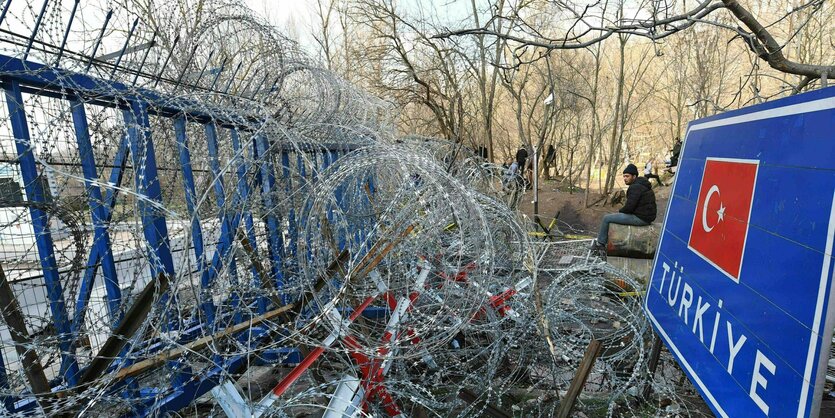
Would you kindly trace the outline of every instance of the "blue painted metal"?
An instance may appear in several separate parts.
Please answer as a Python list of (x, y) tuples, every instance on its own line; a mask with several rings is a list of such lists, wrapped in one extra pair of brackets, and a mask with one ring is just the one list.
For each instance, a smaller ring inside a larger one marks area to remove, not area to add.
[(211, 85), (210, 84), (209, 90), (214, 90), (214, 88), (220, 76), (225, 68), (225, 64), (227, 63), (228, 59), (229, 58), (224, 58), (224, 60), (222, 61), (218, 71), (216, 73)]
[(234, 94), (242, 96), (243, 94), (248, 88), (252, 81), (258, 74), (260, 70), (260, 68), (256, 68), (256, 69), (252, 75), (247, 77), (248, 80), (247, 83), (242, 87), (237, 88)]
[(154, 32), (148, 46), (145, 51), (142, 59), (139, 66), (136, 70), (132, 83), (135, 87), (137, 80), (144, 70), (144, 66), (152, 48), (156, 45), (156, 41), (157, 33), (155, 30)]
[[(316, 154), (337, 144), (289, 146), (271, 144), (265, 136), (253, 135), (253, 142), (245, 147), (241, 141), (243, 121), (249, 126), (258, 125), (258, 118), (244, 113), (233, 115), (187, 99), (166, 96), (153, 91), (67, 72), (0, 55), (0, 69), (6, 93), (28, 198), (32, 201), (43, 200), (42, 184), (37, 181), (37, 166), (29, 146), (29, 135), (22, 104), (23, 92), (61, 99), (71, 98), (73, 117), (94, 227), (95, 244), (90, 250), (71, 323), (67, 314), (45, 213), (38, 208), (30, 208), (53, 320), (61, 342), (63, 382), (57, 380), (54, 385), (74, 385), (78, 371), (72, 343), (79, 335), (98, 269), (101, 265), (111, 313), (121, 313), (118, 271), (115, 267), (107, 224), (111, 221), (128, 157), (132, 159), (138, 208), (149, 257), (151, 278), (163, 273), (173, 277), (175, 266), (162, 207), (162, 192), (157, 171), (154, 141), (150, 133), (150, 115), (173, 119), (187, 206), (191, 218), (192, 238), (203, 288), (208, 289), (226, 262), (231, 276), (236, 271), (233, 253), (235, 234), (243, 220), (248, 239), (257, 246), (257, 228), (247, 205), (254, 186), (259, 188), (266, 209), (263, 215), (271, 265), (270, 274), (280, 288), (291, 278), (283, 267), (286, 260), (282, 214), (275, 211), (282, 185), (277, 184), (273, 159), (280, 151), (285, 193), (291, 193), (305, 182), (294, 183), (290, 178), (292, 153), (296, 152), (297, 165), (303, 178), (310, 179), (301, 154), (307, 151), (312, 157), (311, 172), (317, 172)], [(149, 402), (137, 409), (137, 414), (156, 414), (179, 409), (209, 390), (218, 378), (236, 370), (248, 360), (242, 356), (231, 359), (216, 359), (217, 367), (195, 378), (178, 366), (172, 380), (174, 391), (162, 388), (140, 388), (133, 378), (113, 385), (113, 391), (133, 400), (144, 397)], [(196, 187), (186, 133), (186, 120), (204, 124), (209, 152), (222, 236), (209, 263), (197, 207)], [(97, 170), (83, 104), (121, 108), (127, 130), (117, 150), (104, 198), (99, 186)], [(251, 309), (262, 311), (267, 307), (258, 299), (241, 301), (241, 311), (216, 313), (209, 297), (200, 301), (209, 303), (206, 315), (180, 319), (178, 343), (183, 344), (215, 331), (215, 321), (230, 324), (241, 320), (240, 312)], [(231, 128), (231, 140), (235, 155), (232, 160), (222, 162), (235, 170), (237, 181), (236, 192), (228, 195), (222, 186), (226, 168), (221, 168), (216, 126)], [(133, 357), (116, 361), (110, 371), (156, 354), (170, 346), (157, 337), (132, 347)], [(260, 328), (237, 334), (240, 341), (249, 344), (265, 343), (266, 329)], [(294, 252), (297, 244), (295, 212), (287, 214), (293, 237), (289, 247)], [(323, 158), (323, 164), (332, 164), (339, 155), (335, 152)], [(8, 378), (0, 358), (0, 387)], [(258, 165), (250, 173), (247, 152)], [(286, 348), (285, 361), (298, 353)], [(10, 407), (17, 397), (7, 397), (3, 400)]]
[(85, 68), (85, 72), (89, 72), (89, 70), (94, 60), (99, 47), (100, 47), (101, 41), (103, 37), (109, 22), (112, 17), (113, 13), (113, 9), (110, 9), (105, 17), (102, 28), (92, 51), (90, 54), (90, 58)]
[(256, 87), (253, 91), (253, 93), (248, 98), (253, 99), (261, 89), (261, 88), (268, 78), (269, 77), (269, 73), (267, 73), (262, 80)]
[[(56, 66), (60, 64), (60, 61), (65, 49), (68, 38), (69, 33), (71, 29), (78, 6), (81, 0), (74, 0), (74, 2), (63, 37), (59, 50), (56, 56), (55, 64)], [(0, 17), (0, 22), (2, 21), (2, 17)], [(8, 1), (11, 3), (11, 0)]]
[(43, 16), (49, 4), (49, 0), (44, 0), (42, 8), (37, 18), (31, 35), (28, 41), (24, 54), (23, 59), (26, 60), (28, 56), (35, 38), (39, 30), (40, 25), (42, 21)]
[(12, 2), (12, 0), (8, 0), (5, 5), (3, 9), (2, 14), (0, 14), (0, 22), (1, 24), (4, 20), (10, 6)]
[[(291, 204), (288, 215), (288, 222), (289, 250), (294, 260), (297, 253), (297, 229), (295, 205)], [(284, 179), (285, 192), (287, 196), (292, 196), (293, 188), (293, 180), (291, 176), (290, 156), (288, 151), (285, 150), (281, 152), (282, 175)]]
[(203, 76), (208, 65), (211, 61), (213, 56), (216, 51), (212, 50), (203, 65), (198, 76), (194, 82), (192, 83), (194, 86), (198, 86)]
[(279, 364), (287, 366), (295, 365), (300, 363), (302, 359), (301, 352), (296, 348), (289, 348), (281, 347), (283, 348), (268, 349), (258, 356), (256, 364), (260, 365)]
[[(2, 389), (3, 393), (8, 393), (9, 385), (8, 377), (6, 369), (5, 362), (2, 355), (0, 355), (0, 389)], [(2, 400), (3, 405), (7, 411), (13, 412), (15, 400), (15, 397), (6, 395), (0, 396)]]
[[(334, 192), (334, 196), (337, 204), (343, 213), (347, 213), (347, 208), (345, 204), (344, 197), (345, 188), (343, 185), (339, 185)], [(344, 229), (335, 230), (338, 247), (341, 250), (345, 250), (347, 243), (347, 235), (351, 234), (355, 231), (348, 231)], [(331, 163), (336, 162), (339, 158), (339, 149), (329, 149), (328, 152), (330, 155)], [(359, 224), (363, 221), (353, 223), (349, 226), (355, 230), (361, 227)]]
[(193, 59), (199, 44), (195, 44), (184, 66), (182, 71), (178, 77), (172, 90), (176, 92), (191, 63)]
[(151, 136), (149, 116), (146, 110), (147, 104), (135, 101), (131, 103), (131, 109), (122, 112), (127, 126), (134, 172), (136, 192), (141, 197), (137, 203), (143, 226), (143, 231), (148, 249), (150, 260), (150, 270), (152, 280), (163, 274), (174, 277), (173, 259), (171, 254), (166, 222), (162, 210), (162, 193), (157, 170), (155, 153)]
[[(215, 194), (216, 204), (219, 210), (218, 214), (221, 224), (221, 232), (211, 269), (205, 269), (201, 277), (201, 303), (202, 309), (210, 324), (214, 323), (216, 309), (208, 291), (214, 278), (220, 271), (222, 267), (222, 258), (217, 257), (219, 250), (223, 247), (230, 248), (234, 237), (234, 230), (231, 229), (227, 215), (225, 201), (225, 190), (218, 152), (217, 132), (214, 123), (209, 123), (204, 126), (209, 157), (210, 168), (212, 175), (212, 183)], [(229, 267), (231, 280), (237, 281), (237, 268), (233, 259)]]
[(229, 90), (229, 89), (234, 81), (236, 76), (242, 65), (242, 62), (239, 62), (238, 66), (236, 68), (233, 72), (223, 91), (223, 94), (227, 94)]
[(124, 44), (116, 61), (111, 72), (111, 77), (112, 79), (120, 64), (124, 54), (127, 48), (139, 21), (139, 16), (134, 21), (131, 28), (128, 33), (125, 40)]
[(835, 134), (835, 88), (828, 88), (694, 121), (689, 126), (644, 305), (650, 321), (718, 417), (801, 417), (818, 416), (835, 315), (830, 305), (833, 282), (833, 242), (835, 238)]
[(126, 100), (136, 100), (148, 104), (147, 110), (150, 114), (172, 118), (179, 116), (188, 108), (187, 116), (192, 120), (203, 123), (213, 122), (226, 126), (233, 126), (244, 119), (257, 122), (254, 115), (242, 114), (229, 116), (229, 112), (213, 108), (211, 104), (195, 102), (186, 98), (163, 95), (151, 90), (132, 87), (116, 81), (107, 81), (58, 69), (49, 68), (41, 64), (29, 62), (0, 54), (0, 73), (18, 81), (22, 89), (25, 85), (33, 88), (32, 93), (36, 94), (61, 98), (68, 92), (72, 92), (81, 97), (88, 103), (93, 103), (111, 107)]
[[(149, 403), (142, 416), (162, 416), (170, 412), (177, 411), (187, 406), (219, 384), (221, 380), (234, 373), (251, 360), (248, 356), (240, 355), (229, 358), (225, 358), (218, 356), (212, 359), (215, 364), (213, 368), (190, 379), (186, 385), (176, 389), (163, 398), (153, 397), (148, 399)], [(242, 333), (237, 337), (238, 341), (254, 347), (261, 343), (268, 334), (268, 330), (262, 327), (257, 327)]]
[(170, 49), (168, 54), (162, 65), (158, 74), (157, 75), (152, 88), (156, 88), (159, 82), (162, 78), (163, 73), (166, 69), (171, 57), (176, 49), (180, 39), (179, 33), (175, 38)]
[[(230, 134), (232, 145), (232, 149), (234, 154), (233, 159), (236, 172), (237, 182), (235, 201), (240, 203), (241, 214), (244, 222), (244, 232), (253, 250), (257, 255), (258, 250), (258, 246), (255, 232), (255, 228), (249, 204), (249, 197), (250, 191), (247, 179), (248, 167), (245, 156), (245, 150), (242, 146), (240, 137), (237, 129), (230, 129)], [(235, 321), (238, 322), (242, 319), (240, 310), (238, 308), (241, 296), (237, 292), (233, 292), (232, 297), (232, 306), (235, 311)], [(254, 264), (251, 263), (250, 272), (253, 283), (256, 289), (260, 288), (260, 278), (259, 273)], [(237, 231), (233, 230), (234, 235)]]
[[(66, 307), (51, 234), (49, 228), (48, 216), (41, 208), (30, 206), (29, 211), (32, 221), (41, 267), (43, 271), (47, 294), (55, 328), (58, 335), (59, 345), (62, 355), (61, 369), (62, 375), (69, 385), (74, 385), (77, 380), (78, 369)], [(40, 182), (31, 141), (19, 81), (7, 78), (4, 82), (5, 95), (21, 171), (28, 202), (44, 202), (44, 191)]]
[[(77, 335), (81, 328), (87, 304), (91, 295), (94, 280), (102, 254), (98, 246), (93, 246), (88, 257), (80, 287), (71, 327), (73, 335)], [(120, 143), (118, 147), (108, 184), (113, 186), (107, 188), (105, 200), (106, 219), (106, 223), (110, 222), (118, 193), (118, 188), (121, 184), (129, 150), (128, 143), (128, 135), (124, 135), (121, 139)]]
[[(262, 201), (264, 206), (266, 224), (268, 236), (268, 246), (271, 263), (271, 270), (277, 291), (282, 291), (284, 287), (284, 272), (283, 259), (285, 258), (281, 227), (275, 212), (276, 206), (274, 195), (276, 191), (275, 172), (268, 151), (270, 149), (267, 138), (262, 135), (256, 135), (255, 141), (258, 158), (260, 162), (261, 192)], [(283, 293), (279, 296), (283, 304), (288, 303), (288, 296)]]
[(94, 245), (97, 249), (97, 259), (101, 260), (102, 273), (106, 291), (108, 296), (107, 301), (111, 318), (111, 322), (114, 326), (121, 320), (121, 290), (119, 286), (116, 267), (111, 250), (111, 243), (108, 231), (109, 213), (105, 205), (98, 183), (98, 175), (92, 145), (90, 140), (86, 114), (83, 103), (77, 99), (71, 100), (72, 115), (80, 159), (85, 180), (85, 184), (94, 228)]
[(191, 233), (197, 267), (198, 271), (204, 270), (206, 265), (203, 236), (199, 216), (197, 212), (196, 200), (197, 196), (195, 186), (187, 135), (186, 134), (186, 121), (185, 117), (181, 116), (174, 120), (174, 126), (180, 164), (183, 176), (183, 183), (188, 213), (191, 220)]

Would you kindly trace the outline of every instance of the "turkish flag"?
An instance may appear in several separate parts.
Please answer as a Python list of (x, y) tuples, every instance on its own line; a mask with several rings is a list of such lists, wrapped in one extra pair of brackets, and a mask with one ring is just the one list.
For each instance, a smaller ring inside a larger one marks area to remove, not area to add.
[(688, 245), (690, 249), (738, 283), (741, 269), (758, 169), (759, 161), (755, 160), (708, 159), (706, 161)]

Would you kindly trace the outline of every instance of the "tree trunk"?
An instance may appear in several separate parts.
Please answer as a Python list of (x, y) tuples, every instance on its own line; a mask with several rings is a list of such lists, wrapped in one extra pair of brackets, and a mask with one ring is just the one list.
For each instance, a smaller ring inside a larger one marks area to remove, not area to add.
[(614, 122), (610, 144), (610, 160), (609, 162), (605, 188), (603, 193), (608, 196), (614, 185), (615, 177), (619, 163), (620, 156), (622, 132), (624, 127), (622, 125), (621, 110), (623, 98), (623, 93), (625, 81), (624, 77), (625, 57), (625, 47), (627, 38), (624, 36), (619, 37), (620, 47), (620, 54), (618, 88), (615, 106)]

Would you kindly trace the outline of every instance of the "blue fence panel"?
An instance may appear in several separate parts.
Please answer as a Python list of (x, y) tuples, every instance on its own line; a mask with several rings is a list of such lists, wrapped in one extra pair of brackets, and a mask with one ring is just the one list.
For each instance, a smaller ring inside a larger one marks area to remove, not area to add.
[[(262, 288), (275, 286), (282, 305), (292, 301), (287, 285), (294, 282), (295, 260), (299, 244), (299, 229), (304, 229), (305, 219), (298, 219), (298, 189), (312, 185), (320, 174), (350, 149), (331, 145), (284, 148), (263, 133), (251, 131), (253, 116), (219, 111), (207, 104), (47, 67), (0, 55), (0, 69), (19, 163), (52, 322), (56, 333), (61, 357), (59, 378), (51, 383), (56, 387), (73, 387), (79, 378), (79, 358), (75, 350), (89, 331), (86, 316), (97, 299), (96, 277), (99, 272), (106, 294), (108, 332), (120, 322), (144, 282), (130, 282), (147, 276), (151, 282), (165, 275), (172, 284), (191, 284), (191, 274), (200, 277), (195, 311), (158, 313), (161, 327), (135, 339), (137, 345), (122, 349), (122, 358), (109, 366), (108, 374), (171, 351), (171, 342), (158, 335), (172, 330), (176, 344), (185, 345), (231, 324), (239, 324), (251, 317), (251, 308), (261, 315), (271, 308)], [(79, 256), (79, 278), (68, 291), (63, 287), (47, 212), (41, 206), (46, 200), (40, 164), (35, 156), (24, 106), (23, 93), (49, 97), (69, 106), (86, 204), (85, 216), (92, 224), (93, 245)], [(122, 378), (107, 389), (129, 399), (136, 415), (157, 415), (179, 410), (210, 390), (221, 378), (246, 366), (250, 359), (239, 355), (227, 358), (215, 356), (206, 370), (192, 370), (175, 356), (162, 362), (167, 379), (159, 379), (159, 387), (144, 387), (133, 377)], [(91, 105), (120, 113), (123, 131), (113, 155), (98, 158), (91, 136)], [(120, 249), (131, 257), (122, 261), (116, 248), (123, 244), (113, 228), (115, 212), (120, 214), (135, 202), (135, 217), (116, 220), (142, 229), (140, 248)], [(215, 306), (220, 274), (233, 285), (238, 279), (237, 262), (250, 266), (254, 294), (231, 293), (227, 305)], [(174, 184), (170, 172), (182, 173), (182, 184), (169, 190), (182, 190), (187, 221), (180, 224), (169, 215), (181, 209), (166, 207), (167, 186)], [(272, 334), (261, 327), (229, 334), (250, 346), (269, 345)], [(201, 211), (201, 172), (208, 174), (216, 209)], [(10, 375), (16, 373), (0, 354), (0, 386), (8, 393)], [(195, 167), (195, 145), (205, 139), (207, 168)], [(6, 397), (2, 402), (8, 411), (24, 411), (20, 398)], [(240, 259), (239, 233), (248, 241), (254, 253)], [(269, 260), (268, 285), (253, 263)], [(120, 263), (140, 259), (140, 272), (122, 268)], [(178, 304), (163, 294), (156, 305), (164, 309)], [(188, 134), (189, 124), (203, 127), (204, 137)], [(159, 118), (174, 125), (161, 132), (155, 125)], [(338, 246), (343, 249), (348, 231), (338, 230)], [(235, 178), (235, 187), (226, 191), (224, 177)], [(74, 310), (69, 311), (64, 295), (74, 296)], [(212, 225), (220, 229), (218, 239), (211, 235)], [(337, 200), (342, 204), (344, 190), (339, 189)], [(125, 177), (133, 177), (133, 184), (122, 184)], [(295, 353), (295, 348), (269, 347)], [(105, 176), (109, 167), (106, 186), (98, 179)], [(219, 137), (229, 131), (229, 143)], [(250, 207), (254, 197), (261, 201)], [(164, 167), (170, 160), (175, 168)], [(189, 262), (193, 250), (194, 267)]]
[(46, 286), (46, 292), (49, 299), (49, 307), (52, 314), (54, 325), (59, 336), (59, 344), (62, 354), (61, 373), (68, 385), (75, 385), (79, 369), (74, 354), (76, 349), (73, 345), (69, 319), (55, 256), (53, 240), (49, 228), (49, 221), (46, 213), (37, 204), (45, 202), (43, 186), (40, 181), (25, 113), (21, 88), (18, 80), (4, 79), (6, 99), (22, 176), (27, 198), (30, 203), (29, 210), (36, 239), (37, 248)]

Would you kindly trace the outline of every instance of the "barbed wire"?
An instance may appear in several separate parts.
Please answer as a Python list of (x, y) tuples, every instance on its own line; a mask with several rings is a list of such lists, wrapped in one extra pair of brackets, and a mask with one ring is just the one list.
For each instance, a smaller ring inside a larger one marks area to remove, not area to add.
[[(0, 327), (3, 415), (222, 415), (231, 403), (254, 413), (274, 416), (341, 415), (480, 416), (499, 409), (515, 416), (553, 416), (591, 339), (603, 341), (606, 349), (595, 365), (578, 408), (593, 416), (641, 415), (649, 408), (655, 416), (699, 414), (685, 405), (695, 394), (668, 358), (654, 377), (647, 371), (652, 332), (641, 311), (641, 284), (589, 253), (587, 241), (539, 242), (529, 238), (534, 225), (513, 209), (522, 196), (502, 186), (503, 171), (460, 145), (433, 138), (397, 136), (393, 107), (317, 66), (283, 35), (234, 2), (209, 1), (198, 27), (172, 3), (148, 10), (142, 2), (86, 4), (75, 15), (64, 5), (20, 1), (0, 18), (0, 38), (7, 63), (0, 70), (7, 98), (0, 116), (0, 235), (0, 261), (8, 291)], [(121, 53), (106, 59), (97, 54), (103, 38), (122, 46)], [(235, 57), (219, 45), (231, 38), (245, 51)], [(19, 29), (36, 27), (30, 47)], [(648, 385), (656, 395), (649, 400), (640, 398)], [(128, 46), (152, 45), (127, 55)]]

